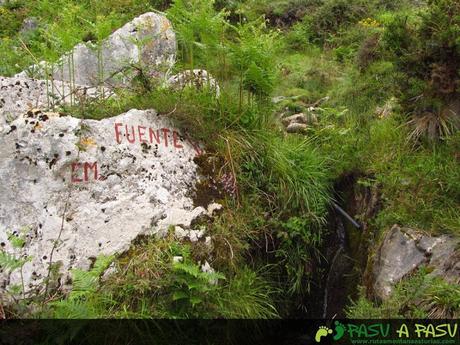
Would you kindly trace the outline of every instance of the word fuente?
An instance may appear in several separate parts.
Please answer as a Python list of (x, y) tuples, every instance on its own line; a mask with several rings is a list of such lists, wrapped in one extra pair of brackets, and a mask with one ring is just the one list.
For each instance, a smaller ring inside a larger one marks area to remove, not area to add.
[[(131, 144), (138, 143), (163, 145), (165, 147), (171, 146), (178, 150), (184, 147), (179, 143), (182, 139), (181, 135), (175, 130), (167, 128), (155, 129), (148, 127), (139, 125), (135, 126), (121, 123), (114, 123), (115, 139), (119, 145), (125, 140)], [(186, 137), (188, 142), (192, 145), (197, 155), (201, 155), (203, 152), (199, 145), (188, 137)]]
[[(167, 128), (154, 129), (149, 127), (138, 125), (136, 126), (128, 125), (121, 123), (114, 123), (115, 139), (119, 145), (125, 140), (130, 144), (139, 143), (163, 145), (165, 147), (174, 147), (176, 150), (183, 149), (183, 145), (180, 144), (181, 137), (177, 131)], [(104, 176), (99, 176), (98, 171), (98, 162), (73, 162), (71, 166), (71, 183), (78, 183), (87, 182), (91, 180), (103, 180)], [(202, 152), (201, 148), (198, 145), (188, 138), (188, 140), (199, 156)]]
[(161, 144), (165, 147), (172, 146), (177, 149), (182, 149), (183, 147), (180, 143), (180, 137), (177, 131), (167, 128), (155, 129), (148, 127), (137, 125), (139, 126), (132, 126), (124, 125), (121, 123), (115, 123), (114, 126), (116, 143), (121, 144), (124, 139), (129, 143), (133, 144), (137, 142), (140, 143)]

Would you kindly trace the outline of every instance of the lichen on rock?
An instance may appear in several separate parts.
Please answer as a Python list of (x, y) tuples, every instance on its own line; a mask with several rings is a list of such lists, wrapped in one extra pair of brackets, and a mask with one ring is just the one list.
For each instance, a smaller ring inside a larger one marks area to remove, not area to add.
[[(174, 64), (177, 45), (175, 35), (170, 22), (165, 16), (152, 12), (148, 12), (134, 19), (113, 33), (99, 44), (91, 42), (81, 43), (75, 46), (72, 51), (62, 56), (57, 63), (49, 66), (53, 79), (82, 85), (93, 86), (105, 85), (106, 87), (125, 86), (136, 76), (140, 68), (147, 77), (163, 77)], [(16, 75), (24, 77), (37, 77), (44, 80), (45, 72), (42, 66), (35, 65)]]
[[(28, 114), (21, 116), (6, 126), (0, 134), (0, 181), (0, 241), (5, 252), (31, 258), (23, 267), (23, 276), (27, 293), (39, 293), (43, 291), (43, 280), (47, 275), (52, 250), (55, 245), (52, 263), (60, 263), (60, 271), (63, 275), (62, 285), (71, 268), (89, 269), (93, 259), (101, 255), (109, 255), (124, 252), (139, 235), (164, 233), (172, 226), (190, 227), (195, 218), (207, 214), (204, 207), (195, 207), (189, 195), (199, 177), (194, 157), (198, 154), (197, 150), (165, 116), (161, 116), (153, 110), (132, 110), (124, 114), (101, 120), (83, 120), (68, 116), (47, 118)], [(20, 271), (9, 273), (5, 271), (0, 274), (0, 290), (21, 283)], [(13, 248), (9, 236), (23, 237), (25, 241), (23, 248)]]
[(110, 97), (111, 93), (106, 89), (66, 83), (61, 81), (43, 80), (37, 80), (25, 77), (0, 77), (0, 127), (3, 127), (5, 124), (14, 120), (19, 116), (29, 111), (33, 111), (37, 109), (44, 110), (54, 109), (65, 104), (75, 104), (79, 102), (101, 97)]

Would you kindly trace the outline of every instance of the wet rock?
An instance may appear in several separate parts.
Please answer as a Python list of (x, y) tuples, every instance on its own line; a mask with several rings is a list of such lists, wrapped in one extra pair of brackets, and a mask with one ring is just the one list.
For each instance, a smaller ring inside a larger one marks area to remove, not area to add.
[(423, 265), (431, 267), (433, 271), (430, 274), (442, 277), (447, 281), (454, 283), (460, 283), (460, 264), (458, 248), (460, 240), (451, 236), (445, 235), (437, 237), (431, 237), (419, 231), (407, 228), (402, 228), (395, 225), (386, 235), (378, 251), (374, 260), (373, 271), (373, 291), (375, 296), (382, 300), (389, 297), (395, 284)]
[[(2, 249), (12, 255), (27, 257), (32, 261), (26, 263), (22, 272), (27, 292), (43, 289), (43, 280), (47, 275), (52, 248), (56, 246), (51, 262), (60, 264), (61, 282), (67, 281), (70, 268), (88, 269), (98, 255), (111, 255), (125, 251), (138, 236), (152, 234), (166, 234), (170, 226), (190, 227), (196, 218), (207, 213), (203, 207), (195, 208), (190, 195), (198, 178), (196, 165), (193, 160), (197, 153), (196, 147), (182, 137), (179, 130), (174, 128), (167, 118), (160, 116), (153, 110), (146, 111), (132, 110), (124, 114), (98, 121), (56, 116), (44, 119), (21, 116), (9, 124), (7, 130), (0, 133), (0, 219), (0, 242), (4, 244)], [(4, 271), (0, 274), (0, 294), (5, 295), (4, 289), (21, 282), (21, 277), (18, 271), (11, 273)], [(14, 248), (9, 239), (11, 235), (23, 238), (25, 242), (22, 248)]]
[(303, 133), (309, 127), (305, 124), (301, 123), (292, 123), (287, 126), (286, 131), (289, 133)]
[(194, 70), (187, 70), (180, 73), (169, 78), (167, 82), (169, 86), (177, 90), (181, 90), (188, 86), (193, 87), (200, 90), (204, 88), (208, 88), (213, 91), (218, 98), (220, 95), (220, 88), (216, 80), (205, 70), (199, 69)]
[[(164, 16), (150, 11), (138, 17), (113, 33), (99, 45), (92, 42), (80, 43), (68, 54), (62, 57), (53, 68), (52, 74), (55, 80), (71, 81), (81, 85), (94, 86), (103, 84), (109, 87), (126, 85), (136, 76), (141, 68), (145, 77), (162, 77), (172, 66), (175, 60), (176, 46), (175, 34), (168, 19)], [(22, 72), (17, 76), (37, 76), (43, 78), (43, 68), (32, 66), (26, 71)]]

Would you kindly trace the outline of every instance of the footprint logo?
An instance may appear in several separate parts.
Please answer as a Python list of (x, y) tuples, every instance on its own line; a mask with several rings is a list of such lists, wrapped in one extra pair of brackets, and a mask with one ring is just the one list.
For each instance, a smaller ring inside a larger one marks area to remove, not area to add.
[(318, 344), (321, 340), (321, 338), (330, 334), (332, 334), (333, 330), (325, 326), (320, 326), (317, 332), (316, 331), (315, 340)]
[(335, 321), (335, 331), (336, 333), (333, 338), (336, 341), (340, 339), (344, 336), (346, 329), (344, 325), (338, 321)]

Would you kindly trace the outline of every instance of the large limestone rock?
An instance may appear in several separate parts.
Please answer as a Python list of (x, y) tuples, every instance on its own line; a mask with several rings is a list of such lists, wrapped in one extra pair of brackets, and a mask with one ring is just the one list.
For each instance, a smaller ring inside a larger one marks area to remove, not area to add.
[[(171, 125), (169, 120), (153, 111), (132, 110), (127, 113), (99, 121), (57, 116), (48, 117), (30, 114), (18, 118), (2, 129), (0, 135), (0, 249), (12, 256), (30, 259), (24, 266), (22, 274), (27, 294), (43, 291), (43, 280), (47, 275), (52, 252), (55, 245), (52, 263), (60, 263), (60, 272), (64, 274), (60, 284), (67, 282), (65, 278), (71, 268), (89, 268), (93, 260), (101, 254), (108, 255), (126, 251), (134, 239), (143, 234), (165, 233), (170, 226), (179, 226), (185, 229), (191, 228), (193, 220), (207, 213), (203, 207), (194, 207), (191, 197), (194, 186), (198, 178), (194, 157), (201, 152), (199, 147)], [(19, 269), (11, 273), (4, 268), (0, 273), (0, 295), (6, 295), (4, 290), (22, 282)], [(25, 239), (23, 248), (14, 248), (14, 238)]]
[[(175, 34), (169, 21), (165, 16), (150, 11), (138, 17), (113, 33), (99, 46), (90, 42), (78, 44), (70, 53), (62, 57), (58, 63), (53, 67), (54, 71), (52, 75), (54, 79), (89, 86), (95, 86), (103, 83), (107, 86), (121, 86), (129, 82), (137, 73), (140, 67), (147, 77), (159, 77), (164, 75), (167, 70), (171, 68), (174, 63), (176, 50), (176, 43)], [(31, 66), (28, 71), (21, 72), (18, 76), (36, 76), (43, 78), (43, 66)]]
[(428, 236), (422, 232), (407, 228), (401, 228), (395, 225), (386, 235), (378, 251), (374, 261), (373, 272), (373, 286), (374, 294), (379, 298), (383, 300), (389, 297), (395, 284), (408, 275), (423, 265), (431, 267), (433, 270), (431, 274), (439, 276), (452, 283), (460, 283), (460, 257), (458, 247), (460, 243), (459, 239), (446, 235), (435, 237)]
[(76, 103), (87, 100), (91, 98), (106, 97), (110, 95), (109, 90), (104, 90), (93, 87), (87, 87), (79, 85), (71, 85), (65, 82), (44, 80), (35, 80), (30, 78), (20, 77), (9, 78), (0, 76), (0, 131), (6, 123), (13, 121), (22, 114), (37, 109), (46, 109), (50, 110), (63, 105)]

